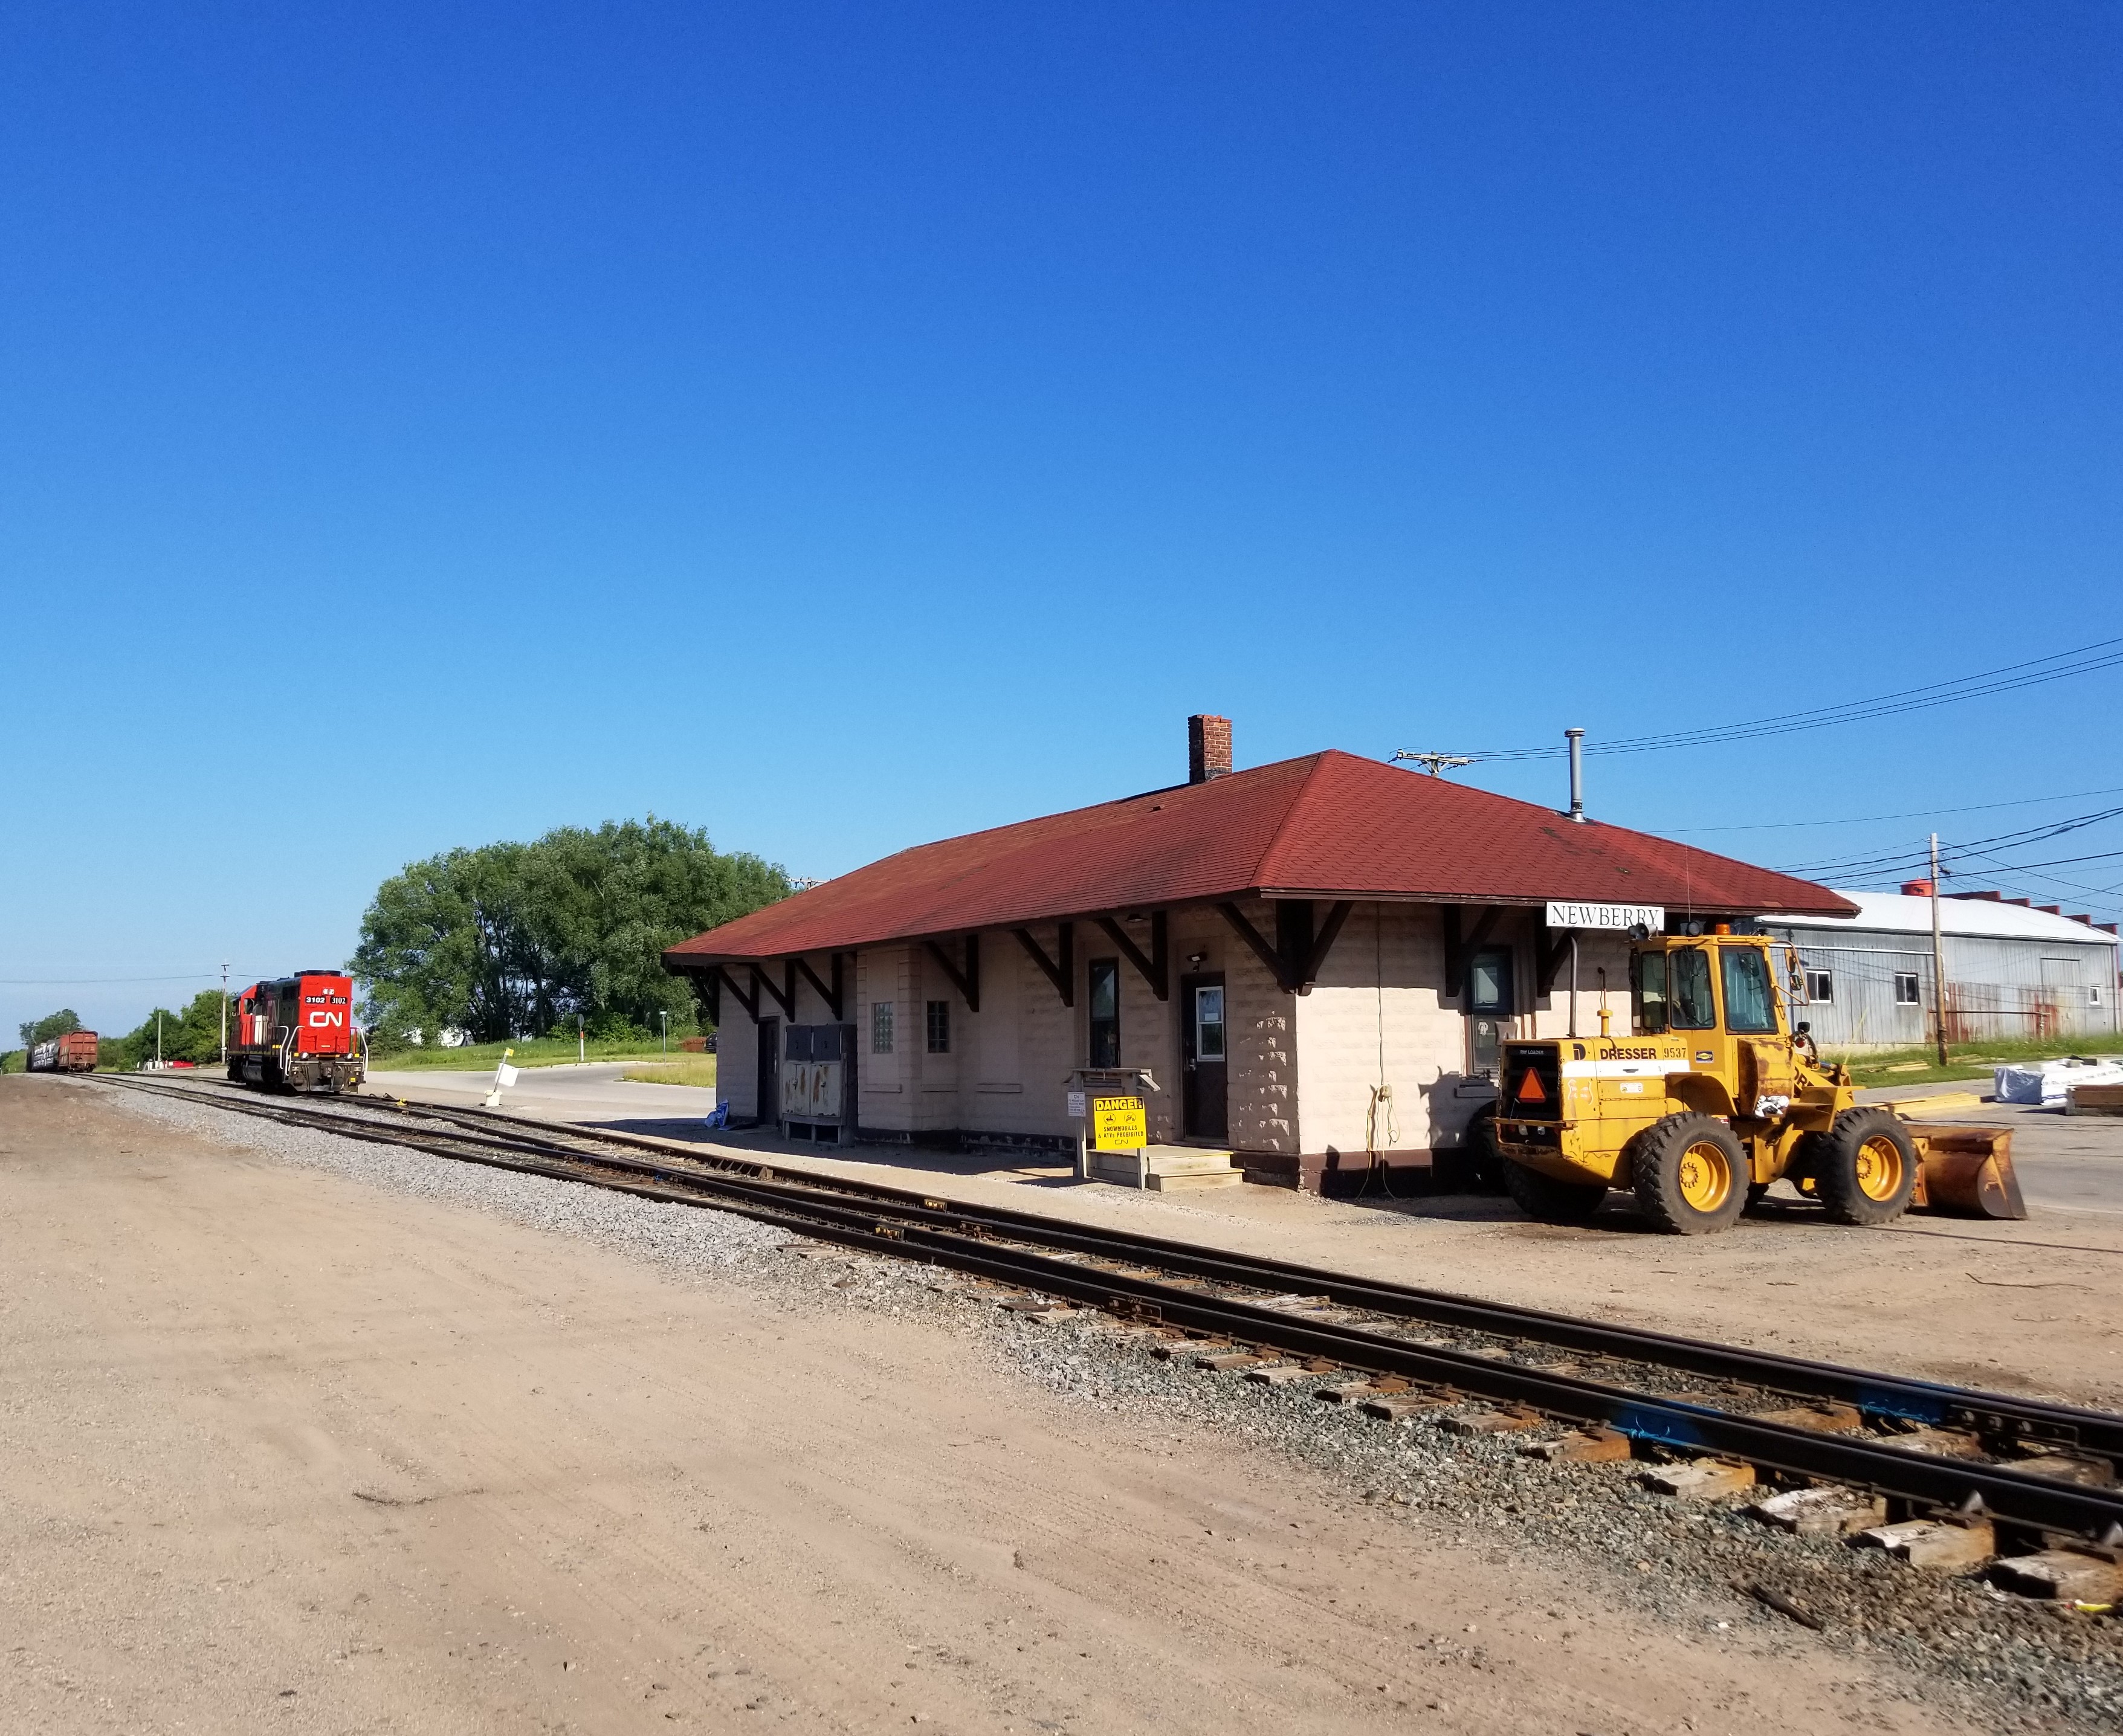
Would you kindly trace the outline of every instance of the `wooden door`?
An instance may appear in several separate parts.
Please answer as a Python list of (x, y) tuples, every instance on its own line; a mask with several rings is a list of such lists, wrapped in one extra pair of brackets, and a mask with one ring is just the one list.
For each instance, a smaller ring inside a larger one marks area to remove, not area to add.
[(1228, 1137), (1228, 1041), (1225, 979), (1221, 973), (1184, 976), (1181, 979), (1183, 1116), (1186, 1137), (1221, 1141)]
[(779, 1018), (762, 1018), (757, 1024), (757, 1119), (761, 1126), (776, 1125), (780, 1119), (780, 1060), (781, 1022)]

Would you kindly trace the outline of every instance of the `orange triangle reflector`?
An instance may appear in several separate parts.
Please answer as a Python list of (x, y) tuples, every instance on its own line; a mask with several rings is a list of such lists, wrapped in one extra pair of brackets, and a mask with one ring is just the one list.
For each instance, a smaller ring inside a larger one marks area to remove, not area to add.
[(1516, 1093), (1517, 1101), (1523, 1102), (1545, 1102), (1546, 1093), (1535, 1069), (1529, 1066)]

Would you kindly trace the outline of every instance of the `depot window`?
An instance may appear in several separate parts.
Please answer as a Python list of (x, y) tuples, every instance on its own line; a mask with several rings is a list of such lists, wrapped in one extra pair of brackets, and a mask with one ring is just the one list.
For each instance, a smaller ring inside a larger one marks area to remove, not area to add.
[(1512, 955), (1509, 948), (1486, 948), (1476, 952), (1470, 964), (1468, 990), (1469, 1013), (1508, 1017), (1514, 1012), (1512, 990)]
[(1919, 973), (1903, 972), (1895, 975), (1896, 1002), (1898, 1005), (1915, 1006), (1920, 1002), (1920, 986)]
[(893, 1004), (888, 1001), (873, 1003), (871, 1023), (872, 1051), (874, 1055), (886, 1055), (893, 1053)]
[(1119, 979), (1118, 959), (1093, 959), (1088, 964), (1088, 1065), (1094, 1069), (1118, 1068), (1120, 1065)]
[(926, 1051), (935, 1055), (950, 1053), (950, 1003), (946, 1000), (930, 1000), (926, 1003)]
[(1809, 970), (1806, 973), (1806, 987), (1807, 999), (1810, 1004), (1832, 1005), (1835, 999), (1833, 973), (1827, 970)]
[(1668, 961), (1671, 1022), (1675, 1029), (1708, 1030), (1716, 1027), (1717, 1018), (1712, 985), (1711, 968), (1708, 954), (1700, 948), (1689, 948), (1671, 952)]

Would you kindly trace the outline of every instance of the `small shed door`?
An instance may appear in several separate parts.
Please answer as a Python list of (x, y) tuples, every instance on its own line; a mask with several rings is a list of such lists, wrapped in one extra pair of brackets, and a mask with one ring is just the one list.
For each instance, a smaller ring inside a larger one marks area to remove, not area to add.
[(1183, 1113), (1185, 1132), (1189, 1138), (1222, 1140), (1228, 1137), (1228, 1036), (1224, 976), (1220, 973), (1182, 976), (1181, 981), (1183, 1087)]
[(762, 1018), (757, 1023), (757, 1117), (761, 1125), (776, 1125), (779, 1122), (780, 1095), (780, 1074), (781, 1020), (778, 1018)]

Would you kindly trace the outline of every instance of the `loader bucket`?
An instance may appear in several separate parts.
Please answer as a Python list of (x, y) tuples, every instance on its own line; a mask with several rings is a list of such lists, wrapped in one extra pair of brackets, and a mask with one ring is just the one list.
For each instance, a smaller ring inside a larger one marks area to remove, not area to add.
[(2009, 1128), (1939, 1123), (1909, 1123), (1905, 1127), (1916, 1149), (1920, 1167), (1919, 1202), (1932, 1210), (2008, 1219), (2023, 1219), (2028, 1215), (2018, 1185), (2011, 1156), (2012, 1131)]

